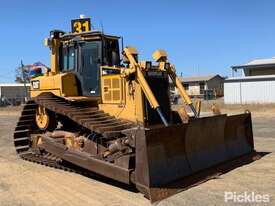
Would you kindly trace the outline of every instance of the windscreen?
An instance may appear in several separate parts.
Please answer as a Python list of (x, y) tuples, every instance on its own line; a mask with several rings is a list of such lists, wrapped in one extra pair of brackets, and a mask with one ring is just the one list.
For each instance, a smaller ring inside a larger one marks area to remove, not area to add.
[(101, 61), (101, 57), (100, 59), (101, 53), (101, 42), (99, 41), (90, 41), (92, 42), (87, 42), (84, 44), (80, 46), (80, 52), (81, 56), (80, 61), (81, 61), (80, 70), (80, 75), (82, 78), (82, 82), (81, 80), (82, 86), (82, 91), (84, 95), (90, 96), (98, 96), (99, 94), (99, 69)]

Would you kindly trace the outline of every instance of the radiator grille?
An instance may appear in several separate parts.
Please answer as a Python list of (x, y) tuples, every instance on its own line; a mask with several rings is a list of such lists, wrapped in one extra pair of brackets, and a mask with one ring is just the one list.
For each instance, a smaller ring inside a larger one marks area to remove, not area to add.
[(107, 77), (103, 77), (103, 103), (121, 103), (122, 101), (122, 81), (120, 76), (115, 76), (111, 77), (109, 76), (105, 76)]

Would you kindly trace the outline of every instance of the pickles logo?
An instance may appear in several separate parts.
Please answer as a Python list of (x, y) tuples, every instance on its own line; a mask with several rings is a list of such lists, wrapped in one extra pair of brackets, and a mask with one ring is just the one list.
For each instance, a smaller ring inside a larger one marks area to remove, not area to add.
[(269, 203), (271, 199), (269, 194), (258, 194), (255, 192), (248, 192), (246, 191), (242, 193), (232, 192), (224, 192), (224, 201), (228, 203), (230, 202), (237, 203)]

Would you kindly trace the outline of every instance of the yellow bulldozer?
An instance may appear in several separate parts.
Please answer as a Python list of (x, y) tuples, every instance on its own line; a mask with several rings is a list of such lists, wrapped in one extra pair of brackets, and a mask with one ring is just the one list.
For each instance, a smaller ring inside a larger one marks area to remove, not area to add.
[[(150, 61), (138, 61), (138, 51), (132, 47), (126, 47), (120, 52), (120, 37), (103, 33), (99, 31), (91, 30), (89, 17), (72, 20), (72, 31), (68, 33), (58, 30), (53, 30), (45, 41), (51, 52), (51, 67), (30, 80), (31, 87), (30, 92), (31, 99), (25, 104), (14, 133), (14, 145), (19, 156), (26, 160), (61, 169), (80, 172), (91, 172), (128, 185), (133, 185), (149, 199), (153, 202), (163, 199), (183, 189), (205, 180), (220, 172), (237, 165), (242, 165), (255, 154), (252, 131), (251, 116), (249, 112), (231, 116), (224, 114), (200, 117), (199, 113), (188, 96), (176, 74), (175, 67), (169, 62), (167, 54), (164, 50), (158, 50), (153, 53), (154, 62)], [(170, 99), (169, 82), (173, 82), (189, 111), (187, 121), (180, 112), (172, 110)]]

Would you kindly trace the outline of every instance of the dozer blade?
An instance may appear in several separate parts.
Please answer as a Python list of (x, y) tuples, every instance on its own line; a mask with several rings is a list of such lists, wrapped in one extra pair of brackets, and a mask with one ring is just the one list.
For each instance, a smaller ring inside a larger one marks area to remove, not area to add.
[(160, 126), (156, 128), (138, 130), (136, 141), (136, 164), (135, 179), (136, 187), (152, 202), (156, 202), (182, 190), (199, 183), (215, 177), (219, 174), (251, 161), (255, 155), (250, 112), (243, 114), (231, 116), (221, 115), (194, 119), (186, 124), (174, 125), (167, 127)]

